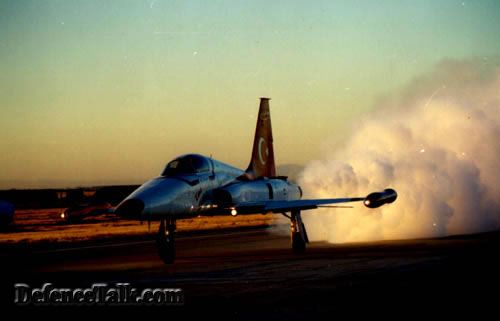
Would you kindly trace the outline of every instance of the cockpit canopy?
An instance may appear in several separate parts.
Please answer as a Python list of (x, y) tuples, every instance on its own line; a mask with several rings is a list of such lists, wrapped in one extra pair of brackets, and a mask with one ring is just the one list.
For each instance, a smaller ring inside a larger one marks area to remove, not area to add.
[(188, 154), (177, 158), (168, 163), (165, 168), (161, 175), (162, 176), (172, 176), (186, 174), (194, 174), (199, 173), (206, 172), (210, 171), (210, 163), (207, 158), (200, 155), (192, 154)]

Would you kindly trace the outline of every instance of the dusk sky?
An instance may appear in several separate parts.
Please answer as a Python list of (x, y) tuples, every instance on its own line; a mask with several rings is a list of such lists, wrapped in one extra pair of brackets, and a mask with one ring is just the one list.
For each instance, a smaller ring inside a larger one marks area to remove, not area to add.
[(305, 164), (321, 155), (326, 138), (339, 144), (346, 138), (348, 128), (376, 105), (380, 99), (395, 92), (416, 77), (433, 69), (436, 64), (447, 59), (491, 59), (500, 56), (500, 1), (494, 1), (232, 1), (66, 1), (0, 1), (0, 188), (27, 187), (61, 187), (90, 184), (137, 183), (159, 174), (167, 161), (180, 154), (192, 152), (208, 155), (243, 168), (248, 164), (260, 96), (270, 97), (276, 159), (278, 164)]

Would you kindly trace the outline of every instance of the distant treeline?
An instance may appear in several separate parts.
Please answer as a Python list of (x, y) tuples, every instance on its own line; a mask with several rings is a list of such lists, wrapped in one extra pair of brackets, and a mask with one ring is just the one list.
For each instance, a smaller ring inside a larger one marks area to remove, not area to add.
[(140, 185), (124, 185), (120, 186), (107, 186), (83, 188), (61, 189), (13, 189), (0, 191), (0, 200), (4, 200), (13, 203), (16, 209), (32, 209), (49, 208), (68, 207), (80, 204), (86, 203), (90, 204), (109, 203), (114, 206), (135, 190)]

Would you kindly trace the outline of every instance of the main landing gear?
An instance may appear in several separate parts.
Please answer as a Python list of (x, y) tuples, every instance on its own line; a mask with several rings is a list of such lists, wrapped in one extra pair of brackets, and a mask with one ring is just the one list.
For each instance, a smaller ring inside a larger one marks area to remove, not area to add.
[(309, 241), (306, 230), (301, 217), (300, 211), (296, 210), (291, 212), (291, 216), (289, 217), (291, 221), (291, 241), (292, 249), (294, 253), (301, 253), (305, 252), (306, 245)]
[[(173, 263), (175, 259), (175, 238), (176, 222), (174, 218), (165, 218), (161, 220), (157, 237), (157, 245), (160, 258), (167, 264)], [(291, 231), (291, 245), (294, 253), (305, 253), (306, 245), (309, 241), (305, 227), (301, 217), (300, 211), (292, 211), (290, 216), (283, 214), (290, 219), (291, 223), (290, 225)]]
[(159, 229), (157, 237), (157, 244), (158, 252), (160, 257), (166, 264), (170, 264), (174, 262), (175, 258), (175, 238), (176, 222), (174, 218), (166, 218), (161, 220)]

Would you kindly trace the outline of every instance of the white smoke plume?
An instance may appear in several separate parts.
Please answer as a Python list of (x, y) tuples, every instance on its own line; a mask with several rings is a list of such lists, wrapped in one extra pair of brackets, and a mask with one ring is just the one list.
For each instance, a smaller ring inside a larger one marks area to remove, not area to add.
[(306, 193), (305, 198), (320, 198), (360, 196), (389, 187), (394, 188), (398, 193), (398, 199), (392, 204), (375, 209), (368, 209), (358, 202), (353, 209), (319, 209), (311, 213), (303, 213), (310, 240), (326, 240), (332, 243), (441, 236), (494, 230), (500, 228), (500, 71), (499, 64), (482, 59), (463, 61), (447, 61), (438, 65), (432, 73), (416, 79), (396, 98), (386, 99), (353, 129), (350, 137), (340, 149), (327, 153), (326, 159), (312, 162), (305, 169), (300, 178), (300, 184)]

